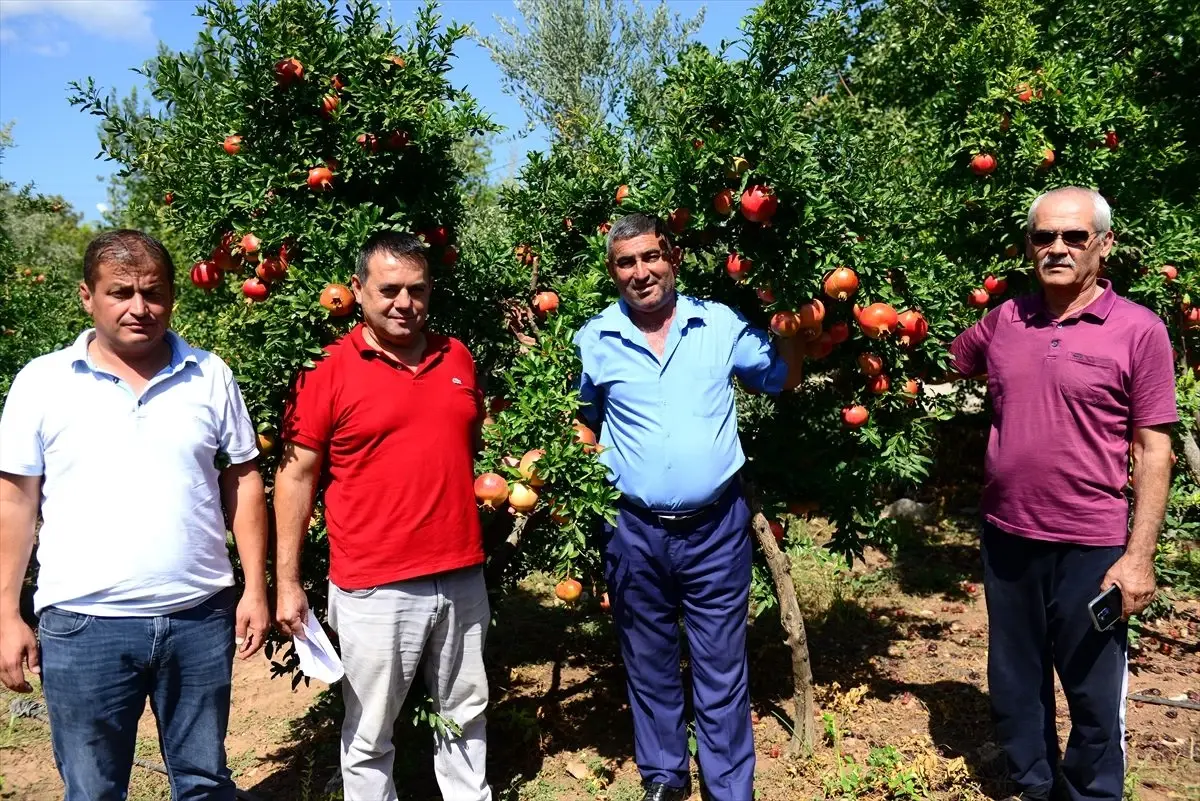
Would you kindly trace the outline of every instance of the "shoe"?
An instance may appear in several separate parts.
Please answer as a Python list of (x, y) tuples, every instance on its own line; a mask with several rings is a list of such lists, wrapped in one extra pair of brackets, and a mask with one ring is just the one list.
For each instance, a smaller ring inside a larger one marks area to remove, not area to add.
[(685, 801), (691, 794), (689, 788), (685, 787), (671, 787), (665, 784), (657, 782), (654, 782), (647, 785), (642, 801)]

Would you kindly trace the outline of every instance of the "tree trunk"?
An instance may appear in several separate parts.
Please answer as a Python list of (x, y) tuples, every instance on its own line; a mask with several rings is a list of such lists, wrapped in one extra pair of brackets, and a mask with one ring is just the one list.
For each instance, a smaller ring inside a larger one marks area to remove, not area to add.
[(505, 539), (490, 550), (484, 572), (485, 582), (489, 589), (499, 588), (504, 572), (519, 548), (521, 539), (525, 528), (529, 520), (529, 515), (522, 514), (515, 516)]
[(1198, 447), (1194, 434), (1191, 430), (1186, 430), (1182, 432), (1183, 446), (1185, 461), (1193, 479), (1197, 484), (1200, 484), (1200, 447)]
[(753, 513), (752, 523), (756, 537), (765, 555), (777, 591), (781, 621), (792, 656), (794, 727), (788, 753), (792, 756), (810, 756), (816, 741), (816, 725), (814, 717), (812, 669), (805, 627), (792, 578), (790, 560), (785, 552), (780, 550), (766, 518), (761, 511), (752, 489), (747, 486), (746, 491)]

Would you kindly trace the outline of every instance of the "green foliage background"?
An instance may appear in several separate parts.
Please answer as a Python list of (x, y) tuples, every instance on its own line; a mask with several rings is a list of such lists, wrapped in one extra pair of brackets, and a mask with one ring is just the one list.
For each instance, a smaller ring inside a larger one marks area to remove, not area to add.
[[(445, 76), (455, 47), (468, 32), (424, 8), (408, 33), (392, 28), (368, 2), (210, 0), (200, 10), (207, 25), (191, 52), (162, 54), (142, 69), (158, 113), (135, 98), (106, 97), (90, 82), (77, 85), (72, 100), (100, 118), (104, 153), (120, 164), (118, 221), (150, 229), (167, 240), (181, 266), (176, 328), (196, 345), (213, 349), (234, 367), (260, 431), (275, 428), (291, 377), (355, 319), (330, 319), (316, 301), (324, 285), (348, 280), (358, 246), (372, 230), (447, 228), (459, 260), (450, 265), (443, 246), (429, 248), (436, 275), (432, 325), (468, 342), (490, 396), (512, 404), (494, 417), (478, 467), (519, 478), (502, 460), (541, 447), (548, 484), (538, 509), (520, 524), (521, 547), (499, 573), (509, 581), (534, 567), (588, 578), (596, 569), (588, 534), (614, 501), (601, 467), (573, 441), (574, 330), (615, 298), (604, 266), (602, 224), (632, 210), (691, 213), (680, 234), (683, 290), (729, 303), (757, 325), (820, 294), (827, 271), (848, 264), (862, 280), (854, 301), (920, 310), (932, 326), (930, 338), (914, 349), (860, 335), (849, 304), (826, 300), (827, 322), (846, 321), (855, 335), (826, 358), (809, 360), (804, 391), (777, 399), (739, 394), (739, 412), (751, 477), (772, 515), (794, 502), (815, 502), (839, 526), (835, 546), (848, 551), (895, 538), (896, 521), (879, 519), (879, 506), (903, 494), (921, 493), (944, 421), (962, 417), (972, 386), (913, 402), (897, 390), (907, 378), (939, 381), (949, 340), (981, 316), (964, 299), (988, 274), (1007, 277), (1010, 296), (1035, 287), (1019, 250), (1028, 203), (1042, 190), (1072, 183), (1097, 187), (1112, 202), (1119, 246), (1106, 268), (1118, 291), (1164, 316), (1179, 356), (1182, 432), (1195, 431), (1197, 334), (1184, 329), (1181, 311), (1198, 295), (1200, 239), (1200, 10), (1185, 0), (1064, 0), (906, 0), (830, 3), (766, 0), (721, 47), (680, 46), (679, 21), (653, 17), (667, 55), (643, 62), (627, 83), (584, 92), (595, 69), (564, 77), (575, 89), (551, 90), (511, 69), (532, 118), (551, 119), (555, 138), (547, 154), (531, 154), (517, 181), (497, 191), (478, 178), (492, 124)], [(0, 245), (3, 296), (0, 377), (5, 383), (26, 359), (69, 341), (82, 323), (70, 286), (86, 231), (43, 200), (4, 188)], [(287, 243), (291, 268), (264, 303), (249, 304), (238, 289), (254, 266), (243, 261), (210, 293), (185, 285), (190, 263), (210, 257), (225, 235), (252, 231), (272, 256)], [(772, 186), (781, 206), (770, 227), (717, 213), (711, 198), (725, 188), (737, 196), (752, 183)], [(1181, 468), (1176, 474), (1164, 551), (1182, 552), (1200, 524), (1195, 482)], [(856, 356), (869, 351), (883, 356), (894, 389), (874, 397), (856, 371)], [(320, 514), (314, 518), (307, 576), (318, 596), (325, 585)], [(511, 538), (517, 517), (484, 511), (490, 546)], [(528, 314), (532, 293), (555, 290), (563, 304), (549, 321)], [(358, 136), (408, 131), (407, 148), (364, 150)], [(304, 63), (304, 80), (281, 90), (272, 67), (287, 56)], [(307, 169), (330, 163), (336, 176), (332, 192), (314, 193), (305, 184)], [(747, 284), (729, 281), (723, 265), (732, 251), (755, 263)], [(839, 410), (856, 402), (871, 409), (870, 422), (854, 432), (842, 427)], [(580, 45), (623, 34), (618, 28), (588, 30), (586, 16), (575, 20)], [(966, 167), (973, 154), (994, 154), (999, 168), (981, 179)], [(19, 273), (34, 257), (46, 263), (47, 283), (34, 286)], [(318, 112), (338, 76), (339, 107), (327, 119)], [(540, 43), (515, 40), (490, 46), (511, 56)], [(230, 156), (220, 145), (233, 133), (244, 137), (241, 152)], [(764, 305), (754, 291), (769, 286), (777, 299)], [(1167, 283), (1158, 270), (1175, 264), (1179, 278)], [(614, 192), (624, 183), (633, 191), (619, 207)], [(749, 162), (744, 174), (731, 171), (736, 156)], [(517, 258), (519, 246), (530, 247), (537, 260)]]

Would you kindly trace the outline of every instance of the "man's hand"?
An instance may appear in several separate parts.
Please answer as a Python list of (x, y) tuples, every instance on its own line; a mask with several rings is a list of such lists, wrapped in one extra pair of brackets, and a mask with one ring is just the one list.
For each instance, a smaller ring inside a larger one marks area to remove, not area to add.
[(1123, 606), (1123, 615), (1125, 619), (1144, 610), (1154, 598), (1156, 589), (1153, 560), (1133, 557), (1127, 553), (1120, 558), (1106, 573), (1101, 584), (1101, 592), (1115, 584), (1120, 587)]
[(303, 625), (307, 618), (309, 609), (307, 598), (301, 586), (294, 582), (280, 582), (277, 587), (276, 610), (276, 621), (281, 631), (286, 635), (292, 636), (305, 640)]
[(30, 693), (32, 689), (25, 676), (24, 669), (26, 664), (32, 673), (40, 676), (39, 650), (35, 634), (20, 616), (6, 618), (0, 622), (0, 682), (10, 690), (20, 693)]
[(244, 592), (236, 611), (236, 629), (237, 655), (243, 660), (248, 659), (260, 650), (265, 642), (265, 638), (271, 624), (267, 598), (264, 591)]

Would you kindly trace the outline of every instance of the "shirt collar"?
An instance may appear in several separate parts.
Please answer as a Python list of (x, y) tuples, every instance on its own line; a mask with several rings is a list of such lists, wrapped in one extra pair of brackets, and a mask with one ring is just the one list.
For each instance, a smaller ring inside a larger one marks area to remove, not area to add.
[[(168, 330), (166, 338), (171, 350), (171, 360), (161, 373), (175, 374), (189, 364), (198, 364), (198, 358), (194, 349), (181, 337), (173, 331)], [(95, 328), (89, 328), (82, 332), (70, 347), (73, 366), (81, 366), (93, 372), (100, 372), (92, 360), (89, 351), (89, 345), (95, 335)]]
[[(1115, 305), (1117, 297), (1109, 279), (1097, 279), (1097, 284), (1103, 288), (1102, 294), (1086, 307), (1065, 319), (1074, 319), (1088, 316), (1101, 323), (1105, 321)], [(1019, 298), (1014, 305), (1012, 320), (1030, 320), (1036, 317), (1049, 318), (1049, 313), (1046, 308), (1044, 296), (1041, 292)]]
[[(422, 363), (426, 362), (431, 356), (437, 353), (443, 353), (449, 350), (449, 338), (425, 331), (426, 346), (422, 356)], [(349, 339), (361, 355), (375, 357), (380, 355), (379, 351), (366, 342), (363, 332), (364, 324), (360, 322), (348, 334)]]
[[(630, 316), (629, 307), (625, 300), (621, 298), (602, 312), (599, 317), (599, 330), (603, 332), (628, 333), (636, 328)], [(700, 302), (689, 296), (677, 293), (676, 300), (675, 320), (672, 325), (682, 327), (687, 323), (693, 320), (705, 321), (705, 308)]]

